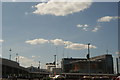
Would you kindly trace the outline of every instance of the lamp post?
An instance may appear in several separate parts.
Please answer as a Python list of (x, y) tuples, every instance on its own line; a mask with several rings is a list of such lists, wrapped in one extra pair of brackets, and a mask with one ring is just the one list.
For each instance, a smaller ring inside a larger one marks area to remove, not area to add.
[(40, 60), (39, 62), (39, 80), (40, 80)]
[(54, 63), (56, 69), (56, 55), (54, 55)]
[(40, 68), (40, 60), (39, 62), (39, 70)]
[(89, 61), (89, 78), (91, 74), (91, 72), (90, 67), (91, 69), (90, 64), (90, 48), (89, 50), (90, 46), (90, 43), (88, 43), (88, 51), (87, 58)]

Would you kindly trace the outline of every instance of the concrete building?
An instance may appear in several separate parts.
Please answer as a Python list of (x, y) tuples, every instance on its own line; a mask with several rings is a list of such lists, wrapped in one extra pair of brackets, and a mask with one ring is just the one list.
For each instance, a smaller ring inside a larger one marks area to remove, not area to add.
[(46, 63), (46, 66), (47, 70), (53, 74), (61, 74), (62, 72), (62, 68), (60, 68), (56, 67), (54, 63)]
[(61, 74), (62, 72), (62, 68), (53, 68), (52, 71), (54, 74)]
[(105, 67), (101, 69), (105, 70), (104, 71), (104, 73), (114, 73), (113, 66), (113, 58), (111, 54), (104, 54), (106, 55), (95, 56), (97, 57), (93, 57), (90, 59), (95, 61), (102, 60), (100, 61), (104, 64), (103, 65), (101, 65)]
[(54, 63), (46, 63), (46, 69), (51, 72), (53, 71), (53, 68), (57, 68), (56, 67)]
[(9, 59), (0, 58), (0, 62), (1, 61), (0, 65), (2, 68), (2, 76), (3, 78), (14, 77), (22, 77), (20, 78), (27, 77), (29, 75), (28, 72), (29, 71), (25, 68), (19, 65), (20, 64), (14, 61), (8, 60)]
[(67, 66), (72, 62), (82, 60), (86, 60), (88, 59), (75, 58), (63, 58), (61, 62), (61, 67), (63, 72), (69, 72), (71, 66)]
[(63, 72), (68, 73), (72, 72), (77, 73), (88, 73), (89, 72), (89, 68), (90, 68), (90, 72), (93, 73), (99, 73), (108, 74), (106, 73), (111, 74), (113, 73), (113, 60), (112, 55), (108, 54), (105, 55), (103, 55), (90, 58), (90, 61), (86, 59), (76, 58), (78, 59), (74, 58), (63, 58), (61, 63)]
[(25, 79), (28, 78), (32, 78), (30, 79), (34, 78), (38, 78), (42, 79), (44, 77), (48, 77), (49, 76), (49, 72), (45, 69), (39, 69), (35, 67), (32, 66), (27, 68), (20, 66), (20, 64), (18, 62), (6, 59), (2, 58), (0, 58), (1, 63), (0, 61), (0, 67), (1, 73), (0, 78), (11, 78), (9, 79), (13, 80), (17, 78)]
[(45, 69), (40, 69), (37, 67), (32, 66), (27, 68), (29, 72), (30, 77), (33, 78), (37, 78), (42, 79), (44, 77), (48, 77), (49, 75), (49, 71), (48, 71)]

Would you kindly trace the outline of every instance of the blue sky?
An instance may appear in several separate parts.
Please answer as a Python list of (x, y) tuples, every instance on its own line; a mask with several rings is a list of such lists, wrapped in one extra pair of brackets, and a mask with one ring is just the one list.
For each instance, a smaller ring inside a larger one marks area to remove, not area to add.
[[(54, 57), (52, 56), (56, 54), (58, 58), (59, 63), (64, 53), (64, 57), (77, 57), (86, 58), (87, 50), (85, 46), (86, 44), (91, 43), (91, 49), (90, 47), (91, 55), (92, 56), (96, 56), (105, 54), (107, 49), (111, 55), (116, 56), (115, 52), (118, 52), (118, 22), (117, 18), (118, 14), (118, 7), (117, 2), (94, 2), (86, 4), (72, 4), (68, 3), (66, 8), (65, 6), (59, 7), (62, 5), (66, 5), (64, 4), (60, 4), (58, 3), (59, 6), (54, 5), (54, 4), (50, 6), (45, 3), (41, 6), (41, 3), (33, 2), (22, 2), (20, 3), (14, 2), (14, 3), (6, 2), (2, 3), (2, 36), (4, 41), (3, 44), (3, 57), (8, 58), (9, 58), (10, 48), (12, 49), (11, 53), (12, 55), (12, 59), (16, 60), (14, 58), (17, 52), (21, 57), (20, 62), (23, 66), (30, 66), (31, 64), (37, 66), (40, 59), (42, 65), (43, 65), (48, 62), (53, 62)], [(65, 45), (62, 43), (66, 43), (67, 40), (71, 43)], [(40, 6), (35, 7), (35, 5), (40, 5)], [(31, 63), (29, 62), (36, 62), (38, 63)], [(78, 5), (82, 5), (84, 7), (82, 7)], [(53, 8), (56, 7), (56, 9)], [(73, 8), (70, 7), (75, 7)]]

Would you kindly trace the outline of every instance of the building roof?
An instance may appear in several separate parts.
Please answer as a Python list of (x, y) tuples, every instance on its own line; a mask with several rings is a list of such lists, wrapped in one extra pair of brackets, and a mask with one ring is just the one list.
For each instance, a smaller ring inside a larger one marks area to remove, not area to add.
[(26, 71), (29, 71), (24, 67), (20, 66), (18, 62), (7, 59), (3, 58), (0, 58), (0, 65), (2, 65), (11, 67), (19, 69)]
[(110, 54), (103, 54), (105, 55), (96, 56), (89, 59), (105, 59), (107, 57), (112, 57), (112, 55)]
[(64, 58), (61, 60), (88, 60), (85, 58)]

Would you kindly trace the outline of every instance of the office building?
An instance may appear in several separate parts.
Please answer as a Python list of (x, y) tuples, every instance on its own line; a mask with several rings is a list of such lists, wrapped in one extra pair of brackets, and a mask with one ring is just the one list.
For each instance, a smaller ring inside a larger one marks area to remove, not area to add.
[(89, 73), (89, 71), (92, 73), (99, 73), (108, 74), (112, 74), (113, 72), (113, 60), (112, 55), (108, 54), (104, 54), (106, 55), (102, 55), (90, 58), (90, 60), (86, 59), (76, 58), (78, 59), (74, 58), (63, 58), (61, 64), (61, 65), (63, 72), (68, 73), (74, 72), (75, 73)]

